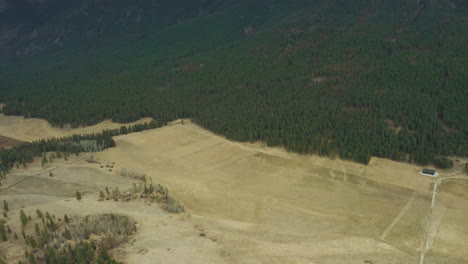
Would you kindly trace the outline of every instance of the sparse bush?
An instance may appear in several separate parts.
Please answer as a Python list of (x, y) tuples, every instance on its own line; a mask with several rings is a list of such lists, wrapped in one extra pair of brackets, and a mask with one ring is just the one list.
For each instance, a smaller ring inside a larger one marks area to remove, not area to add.
[(132, 169), (128, 169), (124, 168), (120, 170), (119, 169), (118, 173), (120, 176), (127, 177), (134, 179), (141, 180), (141, 181), (145, 181), (146, 177), (146, 174)]
[(76, 191), (76, 198), (77, 200), (81, 200), (82, 198), (81, 193), (78, 191)]
[(129, 217), (124, 215), (106, 214), (100, 215), (92, 215), (84, 217), (85, 218), (74, 219), (73, 223), (69, 225), (68, 229), (69, 229), (72, 238), (76, 240), (82, 240), (90, 234), (103, 235), (108, 235), (115, 236), (126, 237), (134, 233), (136, 229), (135, 221)]
[(93, 155), (89, 155), (91, 156), (87, 156), (85, 159), (86, 162), (91, 163), (97, 163), (97, 161), (95, 160)]
[(164, 209), (171, 213), (181, 213), (185, 212), (185, 208), (176, 200), (171, 197), (167, 197), (167, 200), (163, 206)]

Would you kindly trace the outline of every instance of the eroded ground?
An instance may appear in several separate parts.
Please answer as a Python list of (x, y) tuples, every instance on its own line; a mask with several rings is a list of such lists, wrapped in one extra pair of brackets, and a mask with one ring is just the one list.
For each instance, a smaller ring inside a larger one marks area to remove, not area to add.
[[(0, 198), (9, 200), (12, 208), (17, 211), (24, 206), (26, 211), (43, 208), (58, 214), (86, 214), (108, 212), (127, 214), (138, 221), (138, 233), (131, 242), (115, 250), (113, 255), (129, 263), (347, 263), (418, 263), (431, 201), (433, 179), (419, 175), (420, 167), (374, 158), (368, 166), (337, 160), (292, 154), (276, 148), (268, 148), (261, 145), (230, 142), (188, 122), (152, 130), (115, 137), (117, 147), (94, 155), (101, 160), (116, 163), (116, 169), (112, 172), (76, 158), (74, 162), (57, 168), (51, 178), (48, 171), (59, 165), (59, 161), (44, 169), (37, 165), (15, 171), (0, 188)], [(438, 220), (434, 223), (436, 234), (431, 250), (427, 253), (425, 263), (463, 263), (468, 261), (468, 224), (465, 220), (468, 215), (468, 203), (463, 183), (454, 181), (441, 186), (440, 198), (434, 211)], [(98, 192), (106, 187), (131, 188), (133, 180), (119, 176), (114, 172), (119, 168), (132, 168), (146, 173), (155, 182), (168, 187), (170, 193), (184, 204), (189, 213), (182, 215), (172, 215), (164, 212), (158, 207), (141, 201), (123, 202), (97, 202)], [(73, 194), (78, 190), (84, 193), (82, 201), (76, 201)], [(457, 174), (457, 170), (441, 171), (442, 176)]]

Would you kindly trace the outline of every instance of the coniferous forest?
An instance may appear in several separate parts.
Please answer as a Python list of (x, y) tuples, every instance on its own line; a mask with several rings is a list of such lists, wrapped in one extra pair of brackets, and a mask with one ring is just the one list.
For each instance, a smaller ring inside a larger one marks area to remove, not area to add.
[[(90, 125), (111, 117), (115, 122), (131, 122), (143, 117), (152, 117), (161, 125), (178, 118), (190, 118), (200, 125), (231, 140), (246, 141), (264, 141), (271, 146), (283, 146), (289, 151), (337, 157), (367, 164), (372, 156), (425, 164), (432, 163), (442, 167), (451, 166), (444, 156), (468, 156), (468, 77), (467, 70), (468, 4), (464, 1), (343, 0), (325, 1), (266, 1), (204, 1), (203, 12), (191, 14), (192, 6), (173, 12), (181, 17), (161, 20), (142, 17), (138, 25), (135, 14), (121, 17), (110, 7), (83, 0), (81, 8), (94, 10), (86, 16), (72, 11), (79, 7), (69, 7), (72, 16), (59, 16), (39, 26), (34, 53), (15, 57), (4, 55), (6, 64), (0, 68), (0, 101), (6, 103), (4, 114), (44, 118), (57, 127), (68, 123), (73, 126)], [(111, 15), (110, 22), (104, 18), (101, 29), (85, 23), (92, 18), (99, 18), (101, 8)], [(60, 46), (52, 44), (59, 27), (70, 27), (70, 32)], [(120, 1), (119, 5), (144, 5), (145, 1)], [(16, 48), (23, 51), (29, 42), (24, 38)], [(149, 5), (141, 12), (151, 12), (153, 6)]]

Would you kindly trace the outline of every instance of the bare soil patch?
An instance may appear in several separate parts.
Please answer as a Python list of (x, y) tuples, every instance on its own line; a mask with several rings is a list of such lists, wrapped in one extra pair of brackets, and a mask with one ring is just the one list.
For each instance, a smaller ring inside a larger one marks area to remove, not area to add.
[(23, 143), (22, 141), (16, 140), (15, 139), (3, 136), (0, 135), (0, 149), (2, 148), (6, 148), (19, 145)]

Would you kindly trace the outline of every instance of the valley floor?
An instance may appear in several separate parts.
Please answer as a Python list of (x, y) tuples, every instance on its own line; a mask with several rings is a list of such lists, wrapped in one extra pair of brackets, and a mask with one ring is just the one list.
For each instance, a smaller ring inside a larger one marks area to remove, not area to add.
[[(15, 170), (0, 187), (0, 198), (9, 201), (16, 215), (21, 207), (32, 213), (38, 207), (58, 214), (87, 214), (111, 212), (129, 215), (138, 221), (138, 232), (132, 241), (113, 251), (115, 257), (128, 263), (316, 263), (324, 264), (385, 263), (419, 263), (419, 254), (423, 244), (424, 232), (431, 206), (433, 178), (418, 175), (421, 167), (374, 158), (368, 166), (339, 160), (293, 154), (277, 148), (270, 148), (258, 143), (254, 144), (231, 142), (186, 121), (157, 129), (115, 137), (117, 147), (94, 154), (100, 161), (117, 164), (113, 173), (101, 168), (96, 164), (88, 164), (80, 158), (53, 163), (42, 169), (37, 162), (24, 169)], [(468, 200), (465, 183), (453, 181), (441, 184), (432, 222), (431, 249), (426, 253), (425, 263), (463, 263), (468, 261), (468, 252), (462, 249), (468, 248)], [(173, 215), (163, 212), (159, 207), (139, 201), (123, 202), (97, 202), (98, 192), (107, 186), (124, 190), (132, 187), (132, 179), (119, 176), (114, 172), (122, 168), (130, 168), (146, 173), (153, 181), (167, 187), (171, 195), (184, 204), (188, 212), (182, 215)], [(1, 126), (0, 135), (11, 137), (19, 130)], [(0, 242), (0, 253), (8, 252), (11, 259), (24, 251), (7, 250)], [(443, 177), (460, 173), (455, 169), (440, 172)], [(19, 140), (31, 140), (33, 132), (24, 132)], [(81, 202), (73, 198), (77, 189), (84, 194)], [(54, 177), (48, 177), (48, 170), (54, 170)]]

